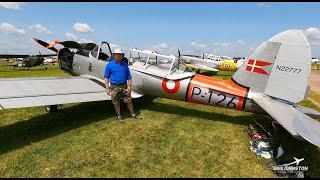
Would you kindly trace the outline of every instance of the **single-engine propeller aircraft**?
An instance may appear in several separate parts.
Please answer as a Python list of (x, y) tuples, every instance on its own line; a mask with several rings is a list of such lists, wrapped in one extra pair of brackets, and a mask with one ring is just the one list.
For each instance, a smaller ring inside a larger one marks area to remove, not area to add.
[(15, 58), (22, 58), (22, 60), (16, 60), (17, 63), (10, 65), (7, 66), (20, 67), (33, 67), (41, 65), (45, 65), (43, 63), (45, 59), (45, 57), (49, 57), (56, 56), (56, 54), (43, 54), (42, 56), (39, 50), (39, 55), (30, 55), (12, 54), (0, 54), (0, 62), (2, 58), (4, 60)]
[[(208, 105), (213, 105), (238, 110), (268, 114), (291, 134), (296, 137), (302, 138), (319, 147), (320, 147), (320, 122), (314, 119), (320, 117), (320, 113), (314, 110), (296, 104), (307, 97), (308, 89), (307, 85), (311, 67), (311, 49), (308, 41), (303, 33), (298, 30), (288, 30), (274, 36), (260, 45), (248, 59), (235, 73), (231, 79), (223, 80), (194, 73), (180, 67), (180, 59), (173, 56), (168, 56), (136, 49), (132, 49), (133, 53), (138, 53), (137, 57), (133, 55), (129, 58), (129, 67), (131, 71), (133, 83), (132, 92), (132, 98), (138, 98), (144, 95), (149, 95)], [(58, 104), (110, 100), (110, 96), (107, 95), (103, 79), (104, 68), (110, 59), (112, 52), (108, 43), (104, 41), (87, 53), (81, 49), (74, 53), (66, 47), (58, 50), (54, 48), (54, 44), (49, 44), (36, 39), (38, 43), (58, 53), (60, 68), (77, 77), (59, 78), (55, 77), (45, 78), (18, 78), (0, 79), (0, 109), (40, 106), (45, 105), (50, 112)], [(145, 58), (141, 55), (145, 53)]]
[(182, 55), (180, 52), (180, 50), (178, 50), (178, 57), (184, 62), (186, 66), (192, 69), (197, 69), (197, 73), (198, 72), (201, 70), (212, 71), (216, 72), (217, 71), (236, 71), (243, 63), (243, 61), (236, 62), (219, 58), (217, 59), (213, 59), (211, 54), (203, 54), (203, 56), (202, 57), (193, 55)]

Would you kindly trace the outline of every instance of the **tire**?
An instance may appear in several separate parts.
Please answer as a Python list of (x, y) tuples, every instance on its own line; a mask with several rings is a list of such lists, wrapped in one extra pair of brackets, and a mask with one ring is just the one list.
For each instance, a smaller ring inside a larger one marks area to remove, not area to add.
[(49, 113), (54, 112), (56, 112), (58, 109), (57, 105), (49, 105), (45, 106), (45, 111)]

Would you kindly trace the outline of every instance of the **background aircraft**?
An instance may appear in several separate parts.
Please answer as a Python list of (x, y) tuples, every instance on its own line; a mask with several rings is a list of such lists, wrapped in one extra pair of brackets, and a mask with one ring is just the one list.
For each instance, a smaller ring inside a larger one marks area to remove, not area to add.
[[(278, 34), (261, 44), (242, 66), (237, 70), (231, 79), (223, 80), (197, 74), (181, 68), (179, 61), (176, 57), (147, 52), (148, 58), (143, 58), (139, 55), (135, 57), (133, 56), (128, 60), (133, 80), (132, 93), (132, 98), (138, 98), (144, 95), (149, 95), (208, 105), (213, 105), (238, 110), (268, 114), (291, 134), (296, 137), (305, 139), (320, 148), (320, 122), (311, 117), (320, 118), (320, 113), (314, 110), (296, 104), (307, 97), (308, 91), (307, 85), (311, 67), (311, 51), (309, 43), (303, 33), (297, 30), (290, 30)], [(45, 105), (50, 111), (59, 104), (108, 100), (112, 99), (106, 93), (103, 77), (104, 68), (110, 59), (112, 52), (107, 42), (102, 42), (87, 54), (78, 52), (73, 53), (65, 47), (58, 51), (60, 68), (77, 77), (65, 78), (20, 78), (0, 79), (0, 109), (28, 107)], [(168, 60), (166, 65), (151, 62), (149, 56), (154, 56)], [(53, 45), (37, 40), (43, 46), (52, 49)]]
[[(182, 55), (180, 52), (180, 50), (178, 50), (178, 56), (186, 65), (188, 67), (192, 69), (197, 69), (197, 72), (199, 72), (199, 70), (214, 71), (235, 71), (241, 66), (244, 61), (241, 61), (235, 62), (232, 60), (225, 60), (221, 58), (213, 58), (214, 55), (210, 54), (204, 54), (201, 59), (201, 57), (192, 55)], [(212, 58), (208, 58), (208, 56), (210, 57)]]
[(46, 64), (44, 65), (49, 64), (54, 64), (58, 62), (58, 61), (57, 57), (46, 57), (43, 62), (43, 64)]
[(317, 58), (312, 58), (311, 61), (313, 63), (320, 63), (320, 60)]
[(56, 56), (56, 54), (47, 54), (41, 55), (40, 51), (39, 54), (40, 55), (28, 55), (10, 54), (0, 54), (0, 60), (6, 60), (16, 58), (20, 58), (15, 60), (16, 62), (15, 64), (11, 64), (8, 66), (21, 67), (33, 67), (41, 65), (43, 65), (43, 63), (45, 59), (45, 57), (49, 57)]

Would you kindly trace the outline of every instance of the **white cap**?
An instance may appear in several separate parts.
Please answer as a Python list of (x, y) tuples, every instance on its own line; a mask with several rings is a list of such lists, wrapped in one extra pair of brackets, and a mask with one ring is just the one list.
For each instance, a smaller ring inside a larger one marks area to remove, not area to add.
[(122, 49), (117, 49), (112, 53), (115, 54), (124, 54), (124, 51), (123, 53)]

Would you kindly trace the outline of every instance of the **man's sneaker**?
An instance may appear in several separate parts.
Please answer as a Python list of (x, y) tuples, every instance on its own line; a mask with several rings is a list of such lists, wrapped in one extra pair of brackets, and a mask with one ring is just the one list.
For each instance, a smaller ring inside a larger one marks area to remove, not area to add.
[(133, 114), (135, 115), (131, 115), (131, 118), (138, 119), (136, 120), (142, 119), (140, 116)]
[(123, 120), (122, 116), (117, 116), (117, 120), (122, 123), (123, 121)]

